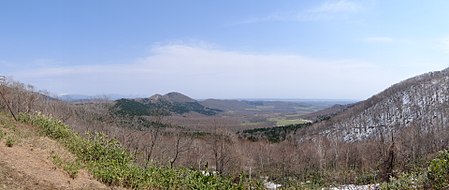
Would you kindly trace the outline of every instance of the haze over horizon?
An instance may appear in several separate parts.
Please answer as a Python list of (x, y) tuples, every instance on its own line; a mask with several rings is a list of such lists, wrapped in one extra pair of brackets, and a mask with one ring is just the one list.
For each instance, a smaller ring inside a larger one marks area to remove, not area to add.
[(449, 1), (398, 1), (374, 0), (362, 1), (348, 0), (300, 1), (289, 0), (280, 2), (264, 1), (230, 1), (222, 2), (200, 1), (189, 2), (177, 1), (135, 1), (131, 3), (124, 1), (66, 1), (45, 0), (41, 1), (0, 1), (0, 74), (57, 94), (134, 94), (151, 96), (156, 93), (162, 94), (174, 91), (184, 93), (196, 99), (212, 98), (231, 99), (235, 98), (324, 99), (343, 99), (364, 100), (396, 83), (416, 75), (449, 67)]

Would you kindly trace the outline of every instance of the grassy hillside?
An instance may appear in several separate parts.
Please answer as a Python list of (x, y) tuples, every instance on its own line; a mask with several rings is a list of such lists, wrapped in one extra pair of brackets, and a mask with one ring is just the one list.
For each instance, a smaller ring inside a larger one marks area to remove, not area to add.
[[(17, 189), (110, 189), (104, 184), (94, 179), (86, 170), (81, 168), (76, 164), (67, 164), (70, 163), (76, 163), (73, 155), (57, 142), (49, 138), (44, 135), (40, 135), (39, 131), (36, 127), (16, 122), (11, 118), (0, 112), (0, 189), (4, 190)], [(66, 162), (56, 162), (56, 159), (63, 160)]]
[[(186, 168), (171, 168), (155, 166), (141, 167), (134, 163), (131, 155), (126, 151), (122, 147), (115, 139), (111, 139), (101, 133), (86, 134), (84, 137), (74, 132), (66, 125), (59, 121), (41, 114), (35, 114), (31, 115), (21, 113), (18, 118), (20, 122), (30, 127), (35, 132), (21, 133), (15, 131), (19, 131), (14, 124), (10, 124), (13, 120), (1, 118), (0, 138), (6, 146), (12, 147), (24, 139), (37, 134), (43, 137), (55, 140), (60, 147), (72, 155), (68, 157), (58, 154), (51, 155), (54, 164), (66, 172), (66, 175), (74, 179), (78, 178), (81, 174), (83, 170), (87, 170), (98, 180), (110, 186), (114, 186), (137, 189), (246, 189), (250, 187), (257, 189), (261, 189), (260, 183), (256, 181), (251, 181), (243, 176), (236, 181), (224, 176), (218, 175), (205, 175), (200, 171), (191, 170)], [(96, 190), (102, 188), (92, 187)]]

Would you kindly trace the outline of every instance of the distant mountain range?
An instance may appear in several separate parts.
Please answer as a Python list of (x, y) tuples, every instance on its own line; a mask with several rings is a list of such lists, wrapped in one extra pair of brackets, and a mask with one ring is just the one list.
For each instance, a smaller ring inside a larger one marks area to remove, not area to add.
[(110, 94), (93, 96), (78, 94), (65, 94), (57, 96), (56, 98), (67, 102), (78, 103), (96, 102), (105, 100), (113, 103), (113, 109), (110, 110), (115, 114), (137, 116), (152, 115), (162, 111), (165, 115), (174, 114), (182, 115), (188, 113), (196, 113), (208, 116), (212, 116), (221, 113), (227, 113), (245, 115), (253, 115), (262, 113), (269, 114), (283, 113), (306, 114), (330, 107), (336, 104), (346, 104), (355, 102), (348, 100), (328, 100), (306, 99), (218, 99), (212, 99), (196, 100), (181, 93), (177, 92), (171, 92), (164, 95), (156, 94), (148, 98), (142, 98), (136, 95), (130, 95)]
[[(315, 103), (338, 104), (350, 104), (358, 101), (359, 100), (341, 99), (294, 99), (272, 98), (247, 98), (225, 99), (215, 99), (212, 98), (208, 99), (193, 99), (201, 102), (206, 103), (217, 101), (221, 103), (238, 103), (243, 106), (247, 102), (282, 102), (311, 103)], [(81, 94), (61, 94), (52, 97), (65, 101), (76, 101), (85, 100), (100, 99), (116, 100), (125, 98), (126, 99), (133, 99), (142, 98), (142, 95), (134, 95), (112, 94), (86, 95)], [(171, 92), (176, 94), (177, 93), (182, 95), (190, 99), (191, 98), (178, 92)], [(159, 94), (156, 94), (152, 96), (163, 96)], [(172, 93), (167, 93), (170, 94)]]
[(55, 97), (56, 98), (65, 101), (69, 102), (86, 101), (92, 100), (99, 99), (116, 100), (124, 98), (134, 98), (141, 97), (138, 95), (130, 95), (112, 94), (96, 95), (92, 95), (74, 94), (62, 94)]

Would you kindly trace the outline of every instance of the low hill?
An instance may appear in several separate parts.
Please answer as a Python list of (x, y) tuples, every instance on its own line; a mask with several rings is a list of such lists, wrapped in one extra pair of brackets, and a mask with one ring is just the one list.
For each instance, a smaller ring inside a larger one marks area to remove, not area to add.
[(121, 99), (114, 101), (114, 105), (112, 109), (114, 113), (121, 115), (144, 116), (159, 114), (163, 114), (167, 115), (174, 114), (178, 114), (182, 115), (190, 112), (194, 112), (205, 115), (215, 115), (222, 110), (209, 108), (202, 105), (197, 101), (191, 98), (180, 93), (172, 92), (165, 95), (161, 95), (157, 94), (150, 97), (151, 98), (129, 99)]

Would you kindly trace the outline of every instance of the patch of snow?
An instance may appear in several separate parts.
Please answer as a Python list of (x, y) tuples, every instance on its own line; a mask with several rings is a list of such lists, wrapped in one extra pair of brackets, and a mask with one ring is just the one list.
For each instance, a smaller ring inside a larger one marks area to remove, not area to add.
[(281, 187), (282, 185), (267, 181), (268, 182), (264, 182), (265, 189), (266, 188), (269, 190), (275, 190)]
[(404, 94), (402, 98), (403, 105), (406, 105), (410, 103), (410, 98), (408, 94)]
[(265, 188), (269, 190), (275, 190), (283, 186), (281, 184), (277, 184), (273, 182), (268, 181), (268, 177), (265, 177), (264, 179), (264, 183), (263, 183)]
[[(333, 187), (326, 190), (376, 190), (380, 189), (380, 188), (379, 184), (375, 184), (361, 185), (347, 184), (349, 185), (344, 185), (337, 187)], [(325, 188), (322, 189), (325, 190)]]
[(201, 172), (203, 176), (218, 175), (218, 172), (216, 171), (208, 172), (210, 171), (203, 171), (205, 170), (201, 171)]

